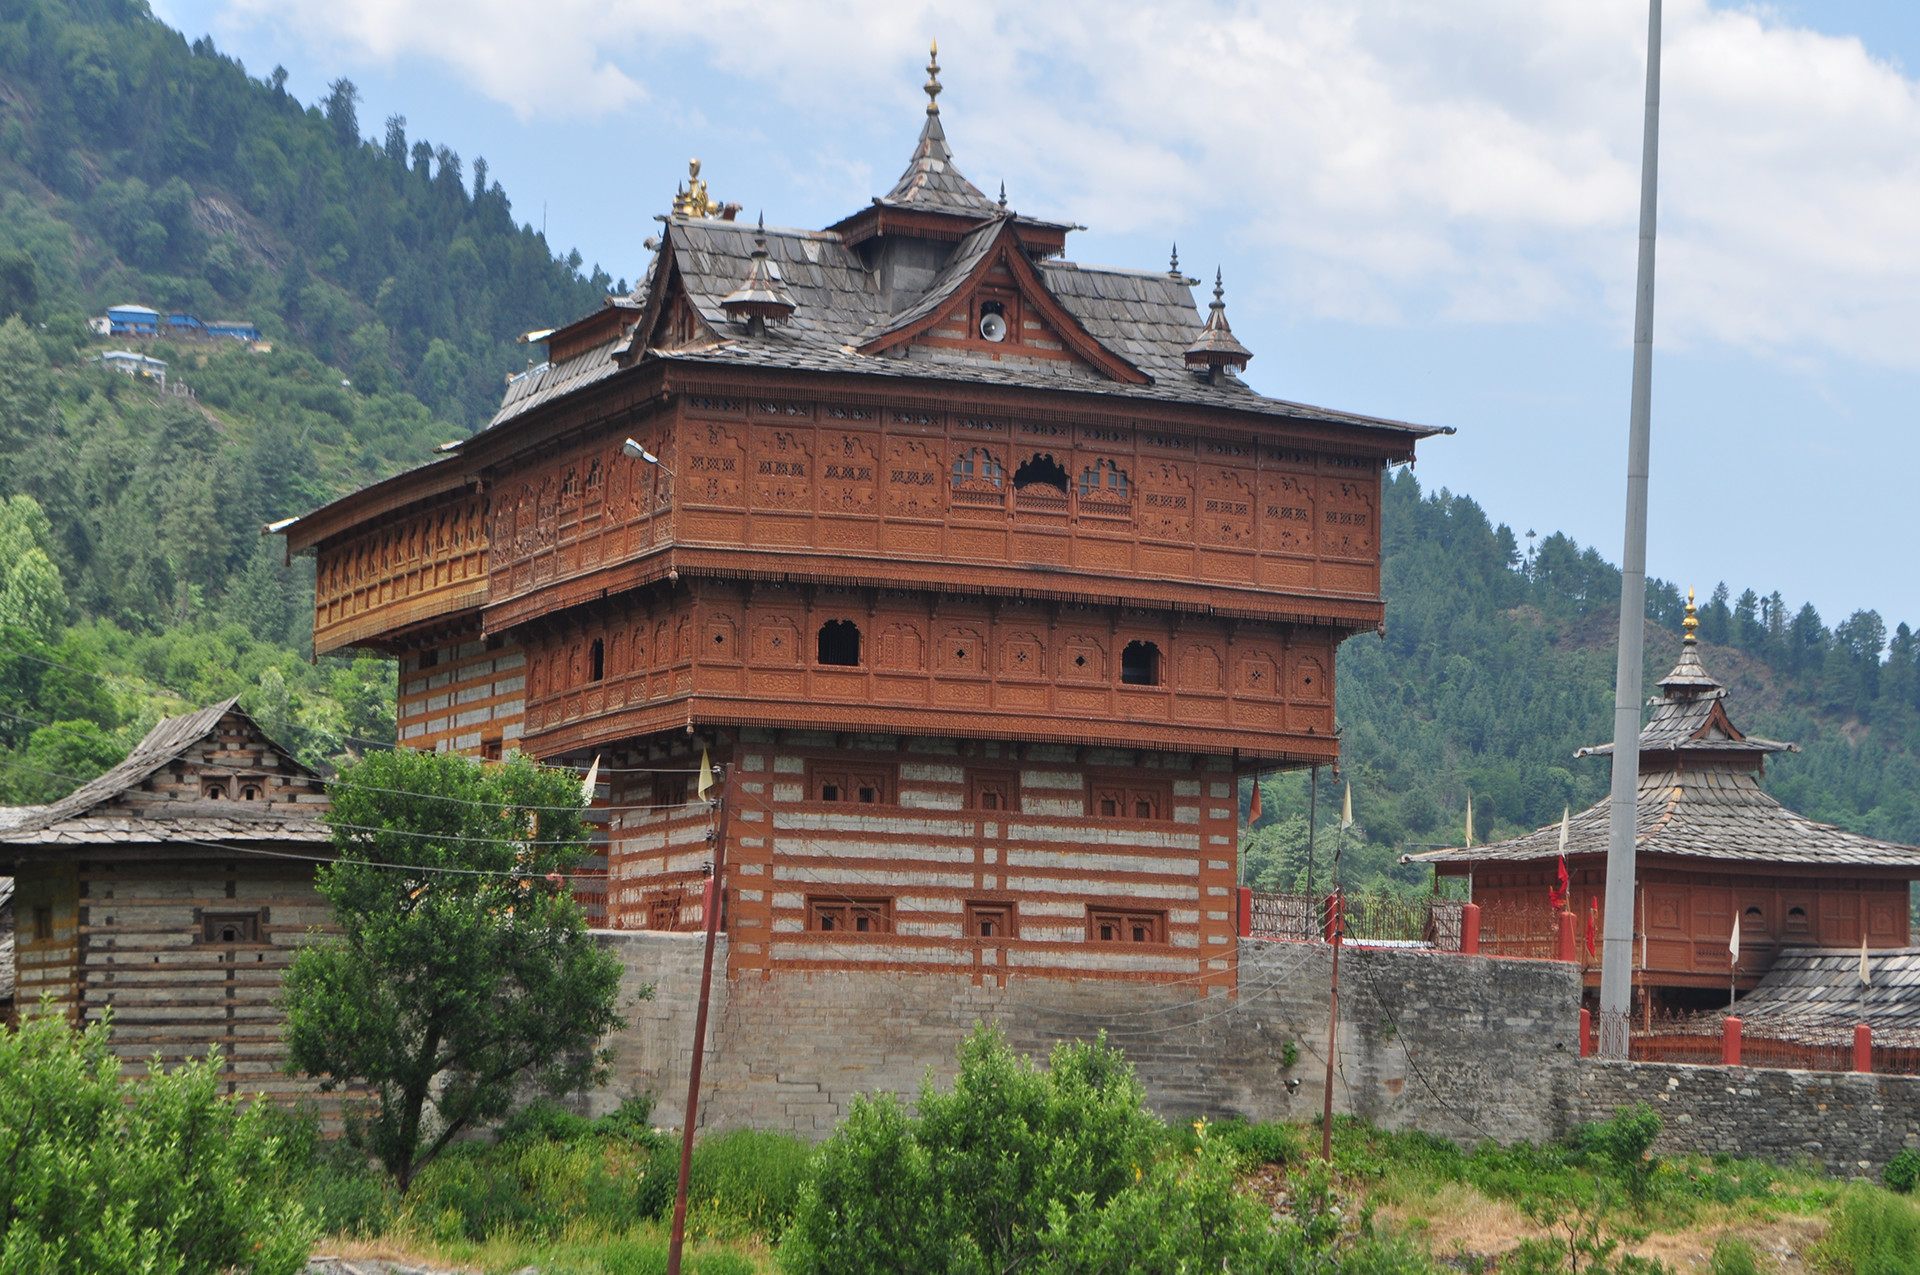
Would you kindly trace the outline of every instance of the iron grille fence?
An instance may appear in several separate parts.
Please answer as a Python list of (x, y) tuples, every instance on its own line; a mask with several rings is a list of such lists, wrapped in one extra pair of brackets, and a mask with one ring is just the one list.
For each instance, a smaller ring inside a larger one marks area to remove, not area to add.
[[(1383, 892), (1346, 895), (1343, 934), (1347, 941), (1420, 945), (1444, 951), (1460, 951), (1463, 903), (1456, 900), (1413, 898)], [(1256, 937), (1300, 941), (1324, 939), (1328, 904), (1324, 897), (1255, 890), (1252, 894), (1251, 930)]]
[(1514, 958), (1557, 959), (1559, 952), (1559, 920), (1557, 914), (1545, 904), (1525, 903), (1496, 899), (1480, 906), (1480, 951), (1482, 955)]
[[(1853, 1052), (1850, 1044), (1816, 1044), (1743, 1036), (1741, 1043), (1741, 1065), (1760, 1068), (1844, 1072), (1853, 1070)], [(1721, 1065), (1723, 1040), (1717, 1035), (1635, 1034), (1629, 1050), (1633, 1060), (1701, 1065)], [(1872, 1050), (1872, 1071), (1883, 1074), (1920, 1075), (1920, 1048), (1876, 1046)]]

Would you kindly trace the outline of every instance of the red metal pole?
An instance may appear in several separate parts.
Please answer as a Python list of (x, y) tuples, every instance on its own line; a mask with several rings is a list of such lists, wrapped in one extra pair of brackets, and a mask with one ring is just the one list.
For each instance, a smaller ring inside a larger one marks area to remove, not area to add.
[(1592, 1055), (1592, 1019), (1591, 1012), (1588, 1008), (1583, 1006), (1580, 1010), (1579, 1017), (1579, 1053), (1582, 1058)]
[(1476, 904), (1469, 902), (1462, 906), (1461, 954), (1478, 955), (1480, 947), (1480, 928), (1481, 908)]
[(683, 1119), (683, 1135), (666, 1275), (680, 1275), (692, 1151), (709, 1011), (711, 984), (719, 919), (724, 897), (722, 885), (728, 832), (733, 764), (720, 767), (720, 799), (712, 872), (704, 902), (705, 946), (692, 1059), (690, 1065), (687, 1099)]
[(1723, 1065), (1736, 1066), (1741, 1065), (1741, 1045), (1742, 1019), (1729, 1015), (1723, 1022)]
[(1853, 1071), (1861, 1073), (1869, 1073), (1873, 1070), (1872, 1063), (1872, 1031), (1868, 1023), (1857, 1024), (1854, 1030), (1853, 1053)]
[(1332, 951), (1329, 1014), (1329, 1042), (1326, 1057), (1325, 1088), (1323, 1098), (1323, 1161), (1331, 1165), (1331, 1126), (1336, 1049), (1337, 1045), (1338, 983), (1339, 961), (1343, 923), (1340, 894), (1336, 891), (1329, 899), (1329, 914), (1327, 925)]

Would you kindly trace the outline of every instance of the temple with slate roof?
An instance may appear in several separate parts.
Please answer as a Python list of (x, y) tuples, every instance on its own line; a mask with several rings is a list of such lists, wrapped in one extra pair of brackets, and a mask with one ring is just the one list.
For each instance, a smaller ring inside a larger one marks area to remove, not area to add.
[[(1750, 992), (1784, 959), (1804, 964), (1812, 949), (1843, 949), (1857, 965), (1863, 938), (1870, 951), (1892, 952), (1908, 945), (1910, 883), (1920, 878), (1920, 848), (1863, 837), (1804, 817), (1776, 801), (1760, 786), (1767, 755), (1797, 750), (1796, 745), (1747, 735), (1729, 717), (1726, 690), (1700, 662), (1690, 595), (1681, 656), (1660, 687), (1640, 737), (1633, 979), (1643, 1013), (1725, 1007), (1731, 987)], [(1431, 864), (1440, 876), (1468, 878), (1473, 899), (1487, 908), (1544, 906), (1559, 877), (1560, 823), (1486, 846), (1413, 854), (1404, 861)], [(1564, 857), (1571, 884), (1568, 905), (1583, 930), (1602, 934), (1610, 803), (1605, 800), (1571, 817)], [(1598, 988), (1599, 962), (1589, 960), (1586, 978), (1590, 998)], [(1609, 744), (1579, 750), (1580, 757), (1611, 755)], [(1736, 916), (1740, 939), (1737, 966), (1730, 950)]]
[(641, 285), (539, 339), (548, 359), (510, 382), (489, 426), (422, 466), (281, 525), (291, 550), (316, 555), (316, 650), (376, 649), (400, 660), (399, 733), (403, 745), (598, 769), (607, 834), (589, 865), (606, 883), (581, 895), (596, 926), (669, 930), (699, 927), (712, 811), (688, 788), (703, 755), (736, 767), (724, 910), (730, 973), (925, 972), (985, 983), (1017, 978), (1127, 978), (1221, 992), (1235, 987), (1237, 780), (1249, 772), (1329, 763), (1339, 756), (1332, 685), (1338, 644), (1381, 625), (1380, 475), (1437, 429), (1263, 396), (1238, 376), (1254, 354), (1231, 333), (1222, 277), (1204, 320), (1181, 270), (1097, 268), (1065, 258), (1072, 223), (1024, 214), (966, 180), (947, 141), (934, 62), (918, 141), (896, 185), (817, 231), (738, 221), (697, 170), (676, 193)]
[(12, 876), (14, 1013), (35, 1014), (46, 998), (78, 1027), (113, 1017), (112, 1050), (130, 1063), (158, 1055), (169, 1067), (221, 1047), (228, 1093), (311, 1094), (314, 1085), (284, 1076), (283, 1015), (277, 1003), (282, 977), (298, 947), (332, 925), (329, 908), (313, 885), (316, 866), (333, 855), (322, 817), (329, 806), (322, 779), (265, 734), (232, 699), (157, 723), (119, 765), (49, 806), (0, 808), (0, 877)]

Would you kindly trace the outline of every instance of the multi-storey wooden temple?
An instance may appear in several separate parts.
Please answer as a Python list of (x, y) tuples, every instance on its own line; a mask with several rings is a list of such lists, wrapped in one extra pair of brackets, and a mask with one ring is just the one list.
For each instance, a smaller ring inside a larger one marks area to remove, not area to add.
[(962, 178), (948, 149), (931, 74), (924, 131), (894, 189), (822, 231), (735, 222), (697, 177), (678, 194), (637, 292), (546, 335), (547, 362), (512, 380), (491, 425), (431, 463), (322, 508), (285, 528), (292, 549), (317, 554), (316, 649), (372, 647), (400, 658), (399, 736), (406, 745), (601, 767), (609, 808), (606, 894), (589, 905), (611, 927), (694, 926), (711, 812), (686, 800), (702, 751), (737, 767), (725, 911), (733, 969), (936, 969), (1001, 980), (1011, 971), (1231, 983), (1238, 777), (1246, 771), (1335, 761), (1334, 648), (1380, 625), (1380, 476), (1432, 429), (1265, 398), (1237, 378), (1251, 355), (1231, 334), (1218, 279), (1204, 320), (1182, 272), (1093, 268), (1063, 259), (1070, 225), (1020, 214)]
[[(1726, 1004), (1731, 986), (1753, 990), (1787, 947), (1846, 949), (1904, 949), (1909, 942), (1909, 883), (1920, 878), (1920, 849), (1859, 836), (1794, 813), (1765, 792), (1760, 783), (1767, 755), (1798, 750), (1792, 744), (1745, 735), (1727, 714), (1727, 690), (1705, 670), (1698, 653), (1693, 606), (1689, 601), (1680, 660), (1660, 686), (1639, 743), (1634, 985), (1648, 1010), (1684, 1010)], [(1409, 857), (1433, 865), (1441, 876), (1469, 877), (1474, 901), (1490, 908), (1542, 907), (1558, 882), (1561, 826), (1557, 823), (1530, 834), (1482, 847), (1436, 851)], [(1610, 805), (1605, 800), (1570, 818), (1564, 858), (1569, 877), (1568, 908), (1596, 934), (1602, 931)], [(1598, 987), (1598, 962), (1588, 961), (1589, 991)], [(1609, 744), (1580, 750), (1580, 756), (1609, 756)], [(1732, 939), (1738, 918), (1739, 959), (1733, 960)]]

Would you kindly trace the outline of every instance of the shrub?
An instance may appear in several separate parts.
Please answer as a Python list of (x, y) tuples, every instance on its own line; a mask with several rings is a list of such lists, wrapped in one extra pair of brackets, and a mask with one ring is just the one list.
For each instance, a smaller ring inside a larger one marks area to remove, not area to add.
[[(695, 1233), (717, 1238), (737, 1238), (751, 1233), (778, 1237), (790, 1224), (813, 1149), (792, 1135), (741, 1129), (696, 1143), (689, 1177), (689, 1229)], [(673, 1162), (666, 1203), (670, 1212), (678, 1169), (677, 1157)]]
[(1664, 1127), (1660, 1118), (1644, 1101), (1617, 1110), (1612, 1119), (1583, 1126), (1569, 1140), (1576, 1150), (1586, 1153), (1605, 1172), (1625, 1184), (1636, 1197), (1643, 1196), (1659, 1162), (1648, 1153)]
[(405, 1221), (443, 1241), (480, 1241), (505, 1230), (536, 1238), (553, 1238), (577, 1221), (621, 1228), (636, 1220), (629, 1180), (638, 1162), (630, 1149), (592, 1138), (576, 1143), (525, 1139), (493, 1147), (466, 1143), (451, 1149), (421, 1172), (406, 1198)]
[(39, 1016), (0, 1034), (0, 1196), (12, 1221), (0, 1236), (0, 1269), (50, 1275), (162, 1271), (193, 1275), (243, 1268), (257, 1275), (289, 1275), (304, 1266), (314, 1227), (287, 1190), (289, 1165), (265, 1104), (243, 1107), (223, 1096), (219, 1054), (167, 1073), (154, 1066), (144, 1084), (121, 1081), (104, 1022), (74, 1034), (48, 1001)]
[(1896, 1154), (1885, 1167), (1882, 1174), (1882, 1180), (1889, 1189), (1903, 1194), (1910, 1193), (1920, 1181), (1920, 1151), (1908, 1147)]
[(1726, 1238), (1716, 1243), (1710, 1258), (1710, 1275), (1763, 1275), (1757, 1253), (1751, 1244), (1744, 1240), (1736, 1238)]

